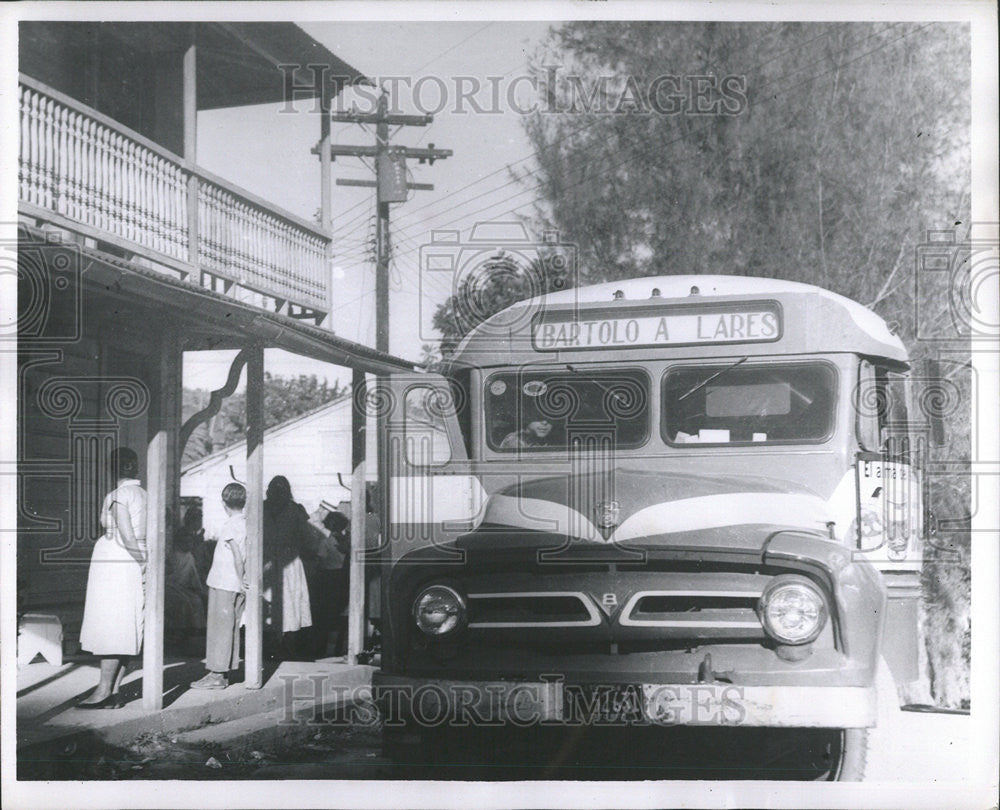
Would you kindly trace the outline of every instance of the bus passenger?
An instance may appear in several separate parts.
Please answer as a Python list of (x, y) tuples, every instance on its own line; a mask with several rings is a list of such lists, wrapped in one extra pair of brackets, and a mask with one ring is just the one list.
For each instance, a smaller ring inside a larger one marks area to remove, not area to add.
[(501, 442), (500, 449), (522, 449), (547, 446), (549, 436), (552, 430), (552, 423), (544, 419), (540, 419), (529, 422), (526, 428), (509, 433)]

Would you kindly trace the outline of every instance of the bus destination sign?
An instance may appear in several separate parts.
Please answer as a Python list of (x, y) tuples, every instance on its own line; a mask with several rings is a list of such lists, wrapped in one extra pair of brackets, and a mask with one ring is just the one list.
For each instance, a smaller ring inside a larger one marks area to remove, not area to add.
[(777, 340), (781, 335), (781, 320), (777, 305), (769, 302), (757, 303), (750, 302), (737, 308), (696, 309), (691, 307), (653, 314), (647, 312), (623, 312), (579, 313), (577, 318), (558, 318), (558, 313), (536, 319), (532, 326), (532, 342), (535, 350), (542, 351), (577, 350), (703, 344), (765, 342)]

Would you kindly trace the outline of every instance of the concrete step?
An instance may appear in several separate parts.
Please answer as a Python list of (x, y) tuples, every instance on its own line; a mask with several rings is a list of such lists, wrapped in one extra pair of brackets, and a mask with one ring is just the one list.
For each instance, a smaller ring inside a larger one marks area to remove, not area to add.
[[(345, 667), (336, 682), (331, 681), (330, 688), (317, 689), (318, 698), (305, 696), (301, 688), (294, 690), (295, 698), (289, 703), (287, 698), (290, 693), (286, 691), (286, 701), (279, 709), (251, 714), (178, 733), (171, 740), (183, 745), (197, 746), (209, 749), (223, 748), (228, 756), (239, 758), (253, 750), (279, 745), (290, 745), (315, 735), (320, 728), (336, 725), (347, 727), (361, 718), (376, 724), (377, 715), (370, 701), (370, 683), (371, 667)], [(316, 675), (307, 675), (311, 689)]]
[[(23, 714), (19, 705), (18, 747), (53, 742), (79, 734), (92, 735), (109, 744), (121, 745), (142, 734), (167, 734), (172, 736), (192, 730), (207, 730), (236, 721), (246, 721), (246, 725), (230, 726), (234, 729), (253, 728), (255, 717), (267, 717), (256, 722), (262, 727), (308, 727), (303, 719), (353, 698), (370, 684), (374, 667), (331, 662), (283, 662), (259, 690), (249, 690), (239, 683), (220, 691), (190, 690), (186, 685), (204, 673), (203, 664), (191, 662), (179, 672), (170, 670), (171, 679), (183, 693), (160, 712), (145, 712), (139, 699), (134, 699), (122, 710), (90, 712), (72, 708), (82, 691), (70, 685), (68, 695), (55, 692), (59, 682), (25, 696), (39, 704)], [(89, 689), (93, 682), (93, 674), (82, 673)], [(55, 706), (46, 712), (44, 704), (49, 699)]]

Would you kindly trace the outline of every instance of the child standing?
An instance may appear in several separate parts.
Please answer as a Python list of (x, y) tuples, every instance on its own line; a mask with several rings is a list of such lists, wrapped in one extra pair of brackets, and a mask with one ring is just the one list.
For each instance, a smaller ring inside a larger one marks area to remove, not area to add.
[(227, 673), (238, 668), (240, 648), (240, 621), (245, 605), (246, 518), (243, 510), (246, 503), (246, 489), (240, 484), (230, 483), (222, 490), (222, 499), (228, 517), (219, 534), (212, 565), (207, 578), (209, 589), (206, 636), (206, 675), (189, 686), (196, 689), (225, 689), (229, 684)]

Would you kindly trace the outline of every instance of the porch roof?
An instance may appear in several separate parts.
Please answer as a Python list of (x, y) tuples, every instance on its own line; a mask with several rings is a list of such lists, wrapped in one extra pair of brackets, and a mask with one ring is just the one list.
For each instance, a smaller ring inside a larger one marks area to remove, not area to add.
[[(193, 31), (198, 47), (197, 76), (197, 108), (205, 110), (284, 101), (284, 74), (276, 67), (281, 64), (301, 65), (303, 69), (296, 78), (296, 85), (307, 85), (311, 79), (304, 67), (310, 64), (328, 65), (332, 95), (336, 95), (346, 83), (357, 82), (372, 84), (362, 73), (336, 56), (297, 25), (289, 22), (85, 22), (25, 21), (20, 24), (22, 41), (26, 35), (31, 41), (44, 42), (59, 30), (72, 31), (80, 41), (89, 41), (89, 34), (96, 32), (120, 41), (142, 53), (152, 55), (182, 51), (189, 45)], [(295, 91), (298, 98), (317, 95), (304, 87)]]
[[(338, 336), (332, 332), (285, 315), (267, 310), (129, 261), (112, 256), (95, 248), (81, 246), (83, 272), (82, 285), (105, 295), (127, 301), (136, 299), (160, 311), (168, 310), (167, 316), (173, 323), (184, 326), (185, 335), (205, 341), (201, 348), (223, 349), (242, 348), (251, 340), (259, 341), (265, 348), (278, 348), (307, 357), (376, 374), (415, 370), (415, 363)], [(40, 231), (28, 228), (37, 235)]]

